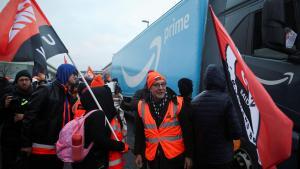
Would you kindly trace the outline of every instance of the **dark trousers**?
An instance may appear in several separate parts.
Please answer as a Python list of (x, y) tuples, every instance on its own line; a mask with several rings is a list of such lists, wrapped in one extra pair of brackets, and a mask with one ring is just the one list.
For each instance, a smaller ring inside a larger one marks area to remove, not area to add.
[(30, 157), (30, 169), (63, 169), (63, 163), (62, 161), (58, 159), (56, 155), (40, 155), (32, 154)]
[(20, 149), (16, 148), (8, 147), (6, 147), (2, 145), (2, 169), (9, 169), (13, 168), (14, 165), (16, 161), (18, 153)]
[(144, 155), (142, 155), (143, 164), (141, 168), (139, 169), (147, 169), (147, 161)]
[(233, 169), (233, 167), (232, 162), (228, 162), (230, 163), (218, 164), (200, 164), (199, 168), (202, 169)]
[(148, 165), (150, 169), (184, 169), (184, 158), (183, 154), (180, 155), (172, 159), (168, 159), (164, 156), (163, 152), (159, 151), (159, 149), (156, 151), (158, 151), (156, 155), (154, 160), (150, 161), (147, 161)]
[(3, 146), (2, 149), (2, 169), (29, 169), (28, 166), (29, 162), (29, 158), (27, 154), (27, 153), (20, 151), (20, 148), (15, 148), (7, 147)]

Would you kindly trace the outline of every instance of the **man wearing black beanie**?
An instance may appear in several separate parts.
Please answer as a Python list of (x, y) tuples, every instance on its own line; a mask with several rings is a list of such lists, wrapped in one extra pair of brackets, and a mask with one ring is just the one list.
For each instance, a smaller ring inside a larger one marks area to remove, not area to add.
[(17, 157), (20, 153), (21, 137), (21, 129), (24, 113), (27, 108), (29, 99), (31, 95), (32, 91), (31, 82), (31, 77), (30, 73), (26, 70), (21, 70), (23, 71), (18, 72), (15, 78), (12, 88), (3, 94), (3, 97), (1, 98), (0, 107), (2, 107), (0, 115), (2, 120), (4, 124), (1, 136), (2, 158), (2, 168), (5, 169), (10, 168), (14, 168), (16, 164)]
[(32, 77), (30, 73), (26, 70), (22, 70), (18, 72), (15, 77), (14, 84), (16, 84), (19, 78), (23, 76), (26, 77), (28, 77), (30, 80), (31, 82), (32, 78)]

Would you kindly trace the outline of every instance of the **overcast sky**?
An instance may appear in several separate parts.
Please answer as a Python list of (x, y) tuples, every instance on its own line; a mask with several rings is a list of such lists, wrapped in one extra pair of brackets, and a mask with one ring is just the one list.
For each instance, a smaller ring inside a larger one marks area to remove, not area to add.
[[(57, 33), (68, 49), (70, 54), (73, 58), (81, 70), (86, 70), (87, 66), (91, 66), (95, 70), (100, 70), (110, 62), (113, 55), (132, 39), (146, 28), (147, 24), (142, 22), (142, 20), (148, 20), (151, 24), (163, 14), (181, 0), (110, 0), (106, 1), (100, 0), (36, 0)], [(63, 63), (63, 57), (60, 55), (49, 58), (48, 62), (56, 66), (59, 64)], [(0, 0), (0, 10), (4, 7), (8, 0)]]

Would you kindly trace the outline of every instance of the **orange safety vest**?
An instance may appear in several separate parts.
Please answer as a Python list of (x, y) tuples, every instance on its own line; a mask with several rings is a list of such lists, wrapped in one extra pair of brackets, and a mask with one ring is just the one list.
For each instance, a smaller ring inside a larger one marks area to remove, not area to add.
[[(118, 151), (110, 151), (109, 154), (109, 165), (108, 169), (123, 169), (124, 165), (124, 162), (122, 157), (122, 153)], [(114, 117), (110, 123), (115, 133), (119, 140), (123, 140), (123, 136), (120, 123), (117, 117)], [(111, 135), (111, 139), (116, 140), (116, 139), (112, 133)]]
[(144, 126), (144, 131), (146, 139), (146, 145), (145, 156), (148, 161), (154, 160), (159, 143), (160, 144), (164, 153), (167, 159), (171, 159), (181, 154), (185, 151), (185, 147), (183, 142), (182, 131), (178, 120), (178, 116), (181, 110), (183, 100), (181, 97), (177, 97), (178, 105), (175, 105), (172, 101), (169, 103), (167, 111), (163, 120), (159, 127), (157, 127), (156, 123), (152, 116), (150, 112), (149, 105), (143, 101), (139, 101), (138, 107), (138, 111), (139, 115), (142, 119)]
[(33, 154), (44, 155), (52, 155), (56, 154), (56, 150), (54, 145), (47, 145), (43, 144), (33, 143), (32, 145), (32, 149), (31, 153)]
[(74, 118), (80, 117), (84, 115), (86, 111), (82, 106), (80, 99), (78, 99), (75, 103), (72, 108), (72, 111), (74, 115)]

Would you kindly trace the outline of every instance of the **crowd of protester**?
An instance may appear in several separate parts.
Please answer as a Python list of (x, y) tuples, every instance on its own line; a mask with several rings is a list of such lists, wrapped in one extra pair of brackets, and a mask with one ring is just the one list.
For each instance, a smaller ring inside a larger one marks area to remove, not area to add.
[[(148, 71), (145, 87), (137, 91), (129, 101), (123, 98), (121, 88), (118, 83), (118, 79), (111, 79), (109, 75), (97, 75), (92, 79), (84, 77), (88, 83), (89, 87), (78, 77), (78, 72), (72, 64), (63, 64), (58, 67), (55, 79), (50, 82), (46, 81), (44, 76), (32, 77), (26, 69), (17, 73), (13, 83), (9, 83), (6, 78), (0, 78), (0, 112), (2, 128), (1, 139), (2, 169), (61, 169), (68, 165), (64, 161), (57, 156), (56, 143), (63, 127), (73, 119), (83, 117), (88, 114), (84, 123), (84, 148), (90, 149), (83, 160), (68, 164), (75, 169), (123, 169), (126, 162), (122, 156), (131, 149), (136, 157), (134, 162), (138, 168), (163, 169), (226, 169), (233, 168), (234, 142), (241, 138), (241, 127), (230, 97), (226, 91), (225, 78), (221, 69), (214, 65), (208, 65), (205, 76), (205, 89), (193, 99), (193, 81), (184, 77), (178, 81), (179, 95), (168, 87), (168, 79), (158, 72), (154, 71)], [(134, 147), (129, 148), (127, 141), (127, 123), (124, 111), (134, 112), (135, 118), (135, 140)], [(94, 94), (95, 98), (90, 94), (89, 86)], [(100, 109), (94, 99), (100, 104)]]

